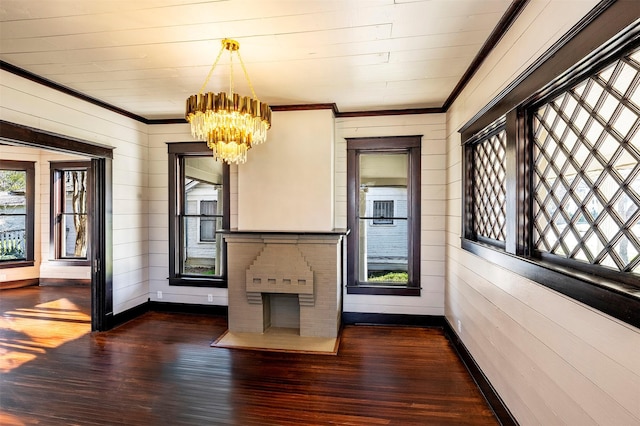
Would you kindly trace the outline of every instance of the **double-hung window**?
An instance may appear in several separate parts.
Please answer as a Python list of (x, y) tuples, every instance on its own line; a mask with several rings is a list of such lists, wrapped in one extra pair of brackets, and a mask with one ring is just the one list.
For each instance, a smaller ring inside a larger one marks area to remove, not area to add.
[(623, 30), (620, 34), (535, 93), (529, 96), (499, 119), (481, 129), (463, 131), (464, 177), (463, 247), (547, 286), (636, 326), (640, 325), (640, 131), (640, 28), (636, 25)]
[(169, 222), (170, 274), (169, 281), (171, 285), (204, 286), (220, 287), (226, 285), (226, 249), (224, 241), (219, 234), (225, 229), (229, 229), (229, 166), (215, 160), (206, 144), (200, 142), (168, 143), (169, 157)]
[(347, 167), (348, 193), (347, 202), (349, 234), (347, 248), (347, 293), (365, 294), (420, 295), (420, 156), (421, 136), (408, 136), (403, 137), (359, 138), (347, 139)]
[(86, 264), (90, 254), (90, 217), (89, 213), (91, 162), (52, 162), (50, 166), (51, 184), (51, 195), (50, 206), (51, 216), (50, 239), (51, 257), (57, 260), (70, 261), (74, 264)]
[(26, 266), (33, 265), (34, 257), (34, 227), (35, 205), (35, 166), (33, 162), (0, 160), (0, 268)]

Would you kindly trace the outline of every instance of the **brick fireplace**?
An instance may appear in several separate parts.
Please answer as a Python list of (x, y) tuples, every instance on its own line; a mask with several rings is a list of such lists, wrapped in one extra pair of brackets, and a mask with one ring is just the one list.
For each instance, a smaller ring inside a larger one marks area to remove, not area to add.
[(343, 260), (343, 248), (345, 233), (340, 231), (320, 233), (288, 232), (249, 232), (231, 231), (225, 235), (228, 257), (228, 277), (229, 331), (240, 333), (262, 333), (271, 328), (296, 328), (300, 337), (325, 337), (334, 338), (338, 336), (342, 308)]

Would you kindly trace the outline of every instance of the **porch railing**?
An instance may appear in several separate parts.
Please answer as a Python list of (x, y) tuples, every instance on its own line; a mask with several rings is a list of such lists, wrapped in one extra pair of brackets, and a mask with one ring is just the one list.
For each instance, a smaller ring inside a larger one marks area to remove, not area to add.
[(26, 252), (25, 247), (26, 238), (25, 238), (25, 229), (16, 230), (0, 231), (0, 259), (19, 259), (24, 258)]

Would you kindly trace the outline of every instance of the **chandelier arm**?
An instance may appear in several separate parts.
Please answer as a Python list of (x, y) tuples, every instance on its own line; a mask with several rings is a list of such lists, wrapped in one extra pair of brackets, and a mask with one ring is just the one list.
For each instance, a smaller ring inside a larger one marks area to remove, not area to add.
[(205, 80), (198, 93), (198, 94), (202, 94), (204, 91), (212, 75), (215, 68), (221, 57), (224, 50), (225, 50), (225, 46), (223, 45), (218, 54)]
[(256, 94), (250, 79), (244, 63), (241, 57), (239, 50), (235, 53), (237, 53), (242, 68), (250, 89), (254, 99), (258, 101), (258, 98)]

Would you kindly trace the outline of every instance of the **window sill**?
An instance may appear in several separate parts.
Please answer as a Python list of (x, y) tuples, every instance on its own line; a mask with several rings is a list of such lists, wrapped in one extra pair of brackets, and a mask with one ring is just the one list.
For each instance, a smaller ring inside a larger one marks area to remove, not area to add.
[(48, 262), (52, 264), (63, 266), (90, 266), (92, 261), (84, 259), (79, 260), (67, 259), (49, 259)]
[(598, 277), (536, 259), (519, 257), (473, 241), (462, 239), (462, 248), (487, 260), (526, 278), (627, 323), (640, 329), (640, 289), (621, 285), (617, 282)]
[(170, 287), (171, 286), (181, 286), (200, 287), (223, 288), (227, 288), (227, 280), (219, 278), (212, 278), (190, 277), (168, 277)]
[(355, 286), (347, 286), (347, 294), (379, 295), (411, 296), (420, 296), (421, 292), (421, 288), (417, 287), (397, 286), (383, 286), (361, 285)]
[(0, 269), (16, 268), (25, 267), (29, 267), (34, 266), (34, 261), (32, 260), (18, 260), (14, 261), (4, 261), (0, 262)]

